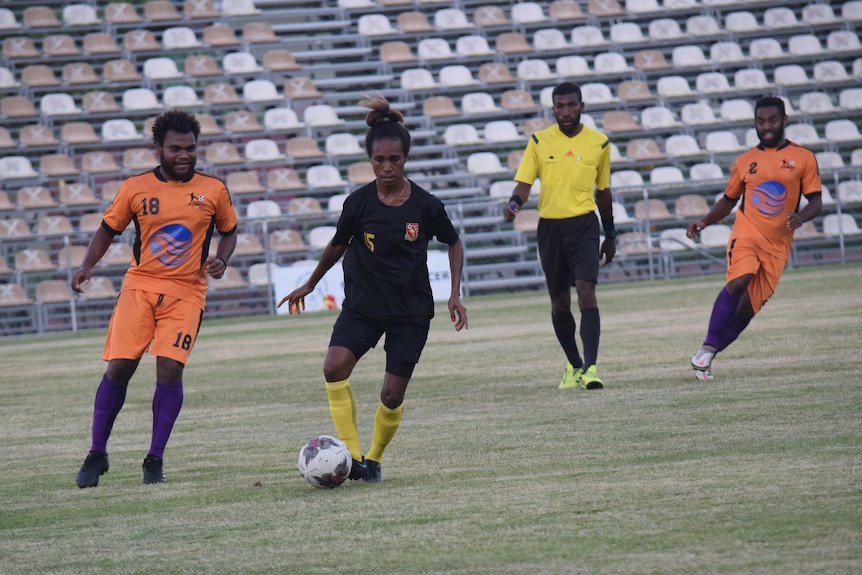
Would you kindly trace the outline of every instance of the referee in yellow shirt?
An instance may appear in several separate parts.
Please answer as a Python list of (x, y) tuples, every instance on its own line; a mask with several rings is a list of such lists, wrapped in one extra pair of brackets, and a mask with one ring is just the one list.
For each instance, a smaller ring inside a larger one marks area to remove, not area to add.
[[(610, 186), (610, 144), (608, 136), (581, 124), (581, 114), (584, 109), (580, 87), (572, 82), (563, 82), (555, 87), (552, 93), (553, 112), (557, 123), (531, 135), (515, 177), (516, 186), (504, 213), (505, 222), (513, 221), (519, 209), (528, 198), (536, 178), (542, 183), (538, 202), (539, 220), (537, 234), (539, 253), (551, 301), (551, 313), (554, 330), (568, 361), (559, 389), (582, 387), (586, 389), (600, 389), (605, 386), (597, 373), (596, 365), (600, 335), (600, 318), (595, 291), (601, 256), (605, 258), (603, 266), (609, 264), (615, 255), (615, 233)], [(571, 286), (574, 282), (580, 311), (580, 333), (584, 354), (582, 359), (576, 339), (576, 322), (571, 310)], [(600, 216), (605, 238), (598, 249), (600, 232), (596, 209)]]

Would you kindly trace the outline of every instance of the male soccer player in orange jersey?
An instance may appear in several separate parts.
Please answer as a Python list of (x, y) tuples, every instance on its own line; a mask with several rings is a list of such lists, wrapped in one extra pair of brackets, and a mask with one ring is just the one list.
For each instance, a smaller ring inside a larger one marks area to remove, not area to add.
[[(221, 279), (236, 245), (237, 219), (228, 190), (220, 179), (195, 169), (197, 144), (200, 126), (196, 118), (185, 111), (171, 110), (158, 116), (153, 125), (153, 141), (161, 165), (126, 180), (103, 216), (101, 227), (94, 233), (83, 262), (72, 278), (71, 288), (78, 293), (92, 275), (92, 269), (106, 252), (115, 236), (120, 235), (133, 221), (135, 230), (133, 256), (109, 324), (103, 358), (108, 364), (96, 393), (90, 450), (76, 478), (78, 487), (96, 487), (102, 474), (108, 471), (107, 443), (113, 424), (125, 400), (128, 384), (145, 350), (156, 356), (156, 385), (152, 404), (153, 422), (150, 448), (142, 466), (144, 484), (164, 483), (163, 452), (183, 402), (183, 370), (194, 345), (205, 307), (207, 275)], [(207, 255), (214, 230), (221, 235), (215, 258)]]
[[(736, 158), (724, 194), (705, 217), (688, 225), (687, 236), (693, 240), (705, 227), (726, 217), (741, 197), (742, 203), (737, 211), (726, 251), (727, 261), (726, 283), (714, 303), (706, 337), (701, 348), (690, 359), (698, 379), (704, 381), (713, 380), (712, 362), (716, 354), (727, 348), (741, 333), (774, 292), (787, 262), (795, 229), (818, 215), (822, 208), (820, 175), (816, 159), (811, 151), (786, 139), (785, 128), (787, 121), (784, 100), (775, 96), (765, 96), (758, 99), (755, 106), (755, 127), (760, 144)], [(802, 195), (809, 201), (803, 209), (799, 209)]]

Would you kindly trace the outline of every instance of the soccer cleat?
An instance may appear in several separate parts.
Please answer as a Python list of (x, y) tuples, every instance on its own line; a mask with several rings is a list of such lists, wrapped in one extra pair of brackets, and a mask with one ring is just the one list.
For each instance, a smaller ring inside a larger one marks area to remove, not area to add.
[(367, 466), (365, 458), (363, 457), (362, 461), (352, 459), (351, 470), (347, 478), (351, 480), (356, 480), (365, 479), (366, 475)]
[(582, 386), (584, 389), (589, 390), (602, 389), (604, 386), (603, 382), (598, 376), (596, 366), (592, 365), (584, 372), (581, 378)]
[(142, 465), (143, 475), (143, 484), (151, 484), (166, 483), (167, 481), (163, 468), (163, 462), (162, 458), (152, 455), (148, 455), (144, 460)]
[(695, 375), (698, 380), (703, 381), (710, 381), (714, 379), (714, 377), (711, 370), (711, 366), (704, 370), (695, 370)]
[(715, 351), (703, 346), (691, 357), (691, 365), (695, 371), (695, 375), (698, 380), (705, 381), (713, 380), (713, 375), (711, 369), (711, 365), (716, 353)]
[(380, 463), (370, 460), (365, 460), (366, 470), (364, 481), (374, 483), (383, 481)]
[(563, 378), (558, 387), (558, 389), (571, 389), (579, 387), (581, 384), (581, 379), (584, 371), (580, 368), (576, 368), (569, 362), (567, 362), (566, 369)]
[(94, 451), (90, 451), (76, 476), (76, 483), (79, 488), (89, 488), (97, 486), (101, 475), (106, 473), (109, 468), (109, 462), (107, 454)]

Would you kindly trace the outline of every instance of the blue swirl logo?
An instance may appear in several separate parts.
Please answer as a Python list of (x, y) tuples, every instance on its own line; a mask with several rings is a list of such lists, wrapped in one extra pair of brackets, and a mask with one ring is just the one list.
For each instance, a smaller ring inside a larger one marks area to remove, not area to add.
[(162, 228), (151, 237), (149, 244), (150, 251), (161, 264), (170, 267), (180, 266), (189, 259), (192, 242), (192, 232), (187, 228), (180, 224), (172, 224)]
[(788, 196), (788, 192), (784, 185), (776, 181), (766, 181), (754, 188), (751, 200), (751, 204), (762, 214), (768, 216), (775, 216), (779, 214), (784, 210)]

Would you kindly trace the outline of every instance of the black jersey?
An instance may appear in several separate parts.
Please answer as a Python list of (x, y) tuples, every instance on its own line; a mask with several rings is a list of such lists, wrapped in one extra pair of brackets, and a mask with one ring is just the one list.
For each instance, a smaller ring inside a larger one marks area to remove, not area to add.
[(458, 241), (459, 237), (440, 200), (411, 181), (411, 195), (402, 206), (387, 206), (378, 199), (376, 180), (352, 192), (345, 201), (332, 244), (347, 246), (343, 263), (345, 296), (341, 307), (373, 318), (384, 320), (434, 317), (434, 304), (427, 266), (427, 252), (429, 241), (435, 236), (438, 241), (450, 245)]

